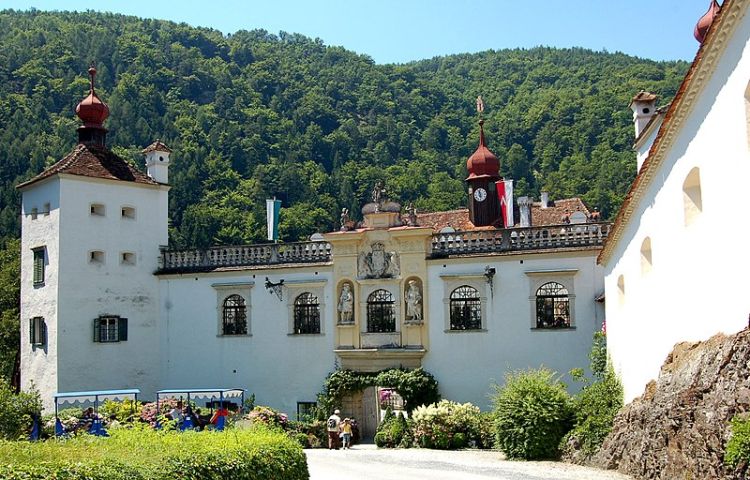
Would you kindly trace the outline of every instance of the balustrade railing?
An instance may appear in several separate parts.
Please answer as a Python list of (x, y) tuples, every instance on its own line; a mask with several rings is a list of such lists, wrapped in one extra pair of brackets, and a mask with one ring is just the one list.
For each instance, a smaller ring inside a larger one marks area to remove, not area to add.
[(162, 249), (161, 254), (160, 271), (210, 270), (215, 268), (281, 264), (326, 262), (331, 260), (331, 247), (329, 243), (324, 241), (272, 244), (263, 244), (236, 246), (214, 247), (203, 249), (175, 250)]
[(601, 246), (608, 235), (611, 223), (586, 223), (584, 224), (572, 224), (538, 227), (513, 228), (498, 230), (470, 231), (461, 231), (433, 234), (431, 242), (431, 257), (440, 257), (454, 255), (548, 249)]

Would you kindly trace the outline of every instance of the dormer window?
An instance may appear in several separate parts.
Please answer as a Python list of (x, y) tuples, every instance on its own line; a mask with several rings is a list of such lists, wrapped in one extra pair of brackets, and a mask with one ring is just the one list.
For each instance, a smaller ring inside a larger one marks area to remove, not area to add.
[(103, 204), (93, 203), (91, 204), (90, 205), (90, 215), (95, 216), (105, 216), (105, 207)]
[(135, 219), (135, 216), (136, 212), (134, 207), (124, 206), (121, 209), (121, 217), (124, 219)]

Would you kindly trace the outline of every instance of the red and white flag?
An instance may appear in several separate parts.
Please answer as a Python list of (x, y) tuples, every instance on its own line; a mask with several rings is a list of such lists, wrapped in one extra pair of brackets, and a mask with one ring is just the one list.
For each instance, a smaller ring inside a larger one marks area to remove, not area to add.
[(496, 186), (504, 225), (505, 229), (514, 226), (513, 201), (513, 180), (502, 180), (496, 182)]

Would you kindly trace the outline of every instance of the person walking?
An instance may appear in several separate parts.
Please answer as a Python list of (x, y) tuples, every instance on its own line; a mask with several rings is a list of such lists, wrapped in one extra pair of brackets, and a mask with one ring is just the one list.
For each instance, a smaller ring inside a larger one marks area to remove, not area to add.
[(343, 449), (350, 449), (351, 447), (352, 427), (349, 418), (345, 418), (341, 425), (341, 429), (343, 438)]
[(336, 409), (333, 414), (329, 417), (327, 421), (328, 445), (329, 449), (339, 449), (339, 437), (341, 421), (340, 414), (340, 410)]

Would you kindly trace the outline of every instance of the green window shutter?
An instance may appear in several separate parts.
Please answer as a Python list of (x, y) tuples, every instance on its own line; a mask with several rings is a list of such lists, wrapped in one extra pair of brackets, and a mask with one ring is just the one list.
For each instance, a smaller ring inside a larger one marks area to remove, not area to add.
[(94, 319), (93, 328), (93, 341), (95, 342), (99, 342), (100, 340), (100, 322), (98, 318)]
[(45, 252), (43, 248), (33, 250), (34, 259), (33, 268), (33, 280), (34, 284), (39, 284), (44, 283), (44, 272)]
[(46, 321), (42, 318), (39, 322), (40, 332), (39, 336), (40, 344), (42, 345), (46, 345), (47, 343), (47, 330)]
[(127, 341), (128, 331), (128, 318), (118, 318), (118, 341)]
[(30, 342), (33, 346), (34, 342), (35, 338), (35, 319), (31, 318), (29, 322), (30, 336)]

